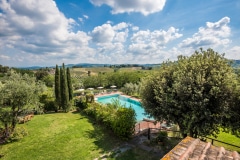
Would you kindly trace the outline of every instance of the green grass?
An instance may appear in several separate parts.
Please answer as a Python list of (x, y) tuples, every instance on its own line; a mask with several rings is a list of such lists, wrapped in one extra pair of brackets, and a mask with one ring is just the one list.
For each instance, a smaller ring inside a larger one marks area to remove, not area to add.
[[(236, 137), (236, 136), (229, 133), (226, 133), (221, 131), (218, 135), (218, 137), (216, 138), (211, 137), (211, 138), (216, 139), (220, 141), (235, 145), (240, 147), (240, 138)], [(240, 148), (239, 148), (225, 144), (220, 142), (214, 141), (213, 145), (217, 146), (221, 146), (227, 149), (227, 150), (238, 151), (240, 154)], [(211, 141), (209, 138), (207, 141), (211, 142)]]
[[(24, 124), (20, 124), (16, 127), (24, 127), (28, 131), (28, 135), (22, 139), (18, 141), (10, 143), (0, 146), (0, 155), (4, 156), (0, 159), (7, 160), (53, 160), (92, 160), (99, 157), (104, 154), (110, 153), (113, 149), (119, 146), (124, 143), (124, 142), (115, 137), (112, 133), (105, 129), (101, 126), (91, 122), (88, 117), (83, 116), (79, 113), (70, 113), (58, 113), (39, 115), (35, 116), (32, 120)], [(118, 157), (114, 158), (112, 157), (108, 157), (108, 160), (132, 160), (136, 159), (141, 160), (149, 159), (152, 160), (159, 159), (150, 152), (144, 151), (138, 148), (132, 148), (132, 149), (123, 153)]]
[(80, 160), (89, 159), (93, 159), (98, 157), (102, 154), (109, 151), (113, 148), (119, 145), (120, 141), (109, 133), (105, 133), (104, 129), (98, 126), (94, 126), (86, 117), (82, 116), (78, 113), (77, 114), (71, 113), (58, 113), (54, 114), (48, 114), (35, 116), (32, 120), (25, 124), (19, 125), (27, 129), (29, 134), (18, 142), (9, 143), (0, 147), (0, 154), (5, 156), (1, 159), (12, 160), (22, 160), (22, 159), (26, 160), (35, 159), (39, 160), (44, 159), (56, 159), (60, 160), (73, 159), (82, 159)]

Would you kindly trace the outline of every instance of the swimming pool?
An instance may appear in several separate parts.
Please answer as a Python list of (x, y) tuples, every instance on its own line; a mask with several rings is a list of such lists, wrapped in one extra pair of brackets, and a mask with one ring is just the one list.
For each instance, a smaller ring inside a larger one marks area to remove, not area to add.
[(102, 96), (97, 98), (97, 102), (104, 103), (102, 104), (112, 103), (114, 99), (118, 99), (121, 104), (121, 105), (125, 105), (126, 107), (130, 107), (130, 106), (135, 110), (136, 116), (137, 121), (139, 121), (143, 120), (143, 118), (149, 119), (149, 118), (145, 113), (144, 109), (142, 107), (140, 102), (129, 98), (124, 96), (122, 96), (119, 94), (113, 94), (115, 95)]

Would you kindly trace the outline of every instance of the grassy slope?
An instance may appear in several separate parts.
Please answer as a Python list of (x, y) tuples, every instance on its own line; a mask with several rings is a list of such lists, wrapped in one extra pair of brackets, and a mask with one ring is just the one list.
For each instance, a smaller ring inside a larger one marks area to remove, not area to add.
[[(224, 142), (238, 146), (240, 146), (240, 138), (237, 137), (229, 133), (222, 132), (221, 131), (216, 139), (220, 141)], [(239, 152), (240, 154), (240, 148), (235, 147), (225, 144), (224, 144), (220, 142), (214, 141), (214, 145), (217, 146), (222, 146), (229, 150), (234, 150)], [(209, 143), (210, 142), (212, 141), (208, 139)], [(216, 138), (211, 137), (214, 139)]]
[(20, 125), (26, 127), (29, 133), (29, 135), (23, 139), (17, 142), (12, 143), (2, 146), (0, 153), (4, 155), (3, 159), (15, 160), (20, 159), (61, 159), (93, 159), (100, 156), (102, 153), (107, 152), (119, 144), (119, 141), (109, 134), (105, 134), (100, 127), (95, 127), (89, 122), (87, 118), (78, 114), (70, 113), (59, 113), (55, 114), (47, 114), (34, 117), (32, 121), (31, 121), (26, 124)]

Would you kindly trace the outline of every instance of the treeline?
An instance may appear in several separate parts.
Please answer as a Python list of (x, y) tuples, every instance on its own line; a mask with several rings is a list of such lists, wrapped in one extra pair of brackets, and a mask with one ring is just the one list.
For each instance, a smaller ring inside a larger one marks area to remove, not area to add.
[(78, 64), (80, 65), (73, 65), (72, 68), (84, 68), (99, 67), (107, 67), (117, 69), (124, 68), (139, 67), (144, 70), (150, 70), (154, 68), (152, 67), (159, 66), (159, 64), (151, 64), (147, 65), (139, 64), (116, 64), (112, 65), (110, 64), (86, 64), (88, 65), (84, 64), (82, 65)]
[(115, 85), (119, 88), (123, 87), (126, 83), (130, 83), (137, 84), (141, 81), (141, 78), (149, 74), (149, 72), (137, 71), (134, 71), (130, 72), (119, 72), (101, 73), (97, 74), (99, 75), (83, 77), (81, 81), (82, 81), (82, 83), (83, 87), (88, 88), (96, 88), (100, 86), (108, 88), (110, 88), (111, 85)]

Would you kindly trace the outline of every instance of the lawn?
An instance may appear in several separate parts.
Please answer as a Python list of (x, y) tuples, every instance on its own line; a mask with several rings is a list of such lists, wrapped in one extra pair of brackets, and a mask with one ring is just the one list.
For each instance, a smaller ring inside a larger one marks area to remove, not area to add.
[[(220, 141), (235, 145), (240, 147), (240, 138), (237, 137), (229, 133), (226, 133), (221, 131), (218, 135), (218, 137), (216, 138), (211, 137), (211, 138), (216, 139)], [(225, 144), (220, 142), (214, 141), (213, 145), (218, 146), (222, 146), (227, 149), (229, 150), (238, 151), (240, 154), (240, 148), (239, 148)], [(207, 141), (211, 142), (211, 141), (209, 138)]]
[(8, 160), (37, 159), (39, 160), (44, 159), (64, 159), (62, 160), (71, 159), (93, 159), (98, 157), (105, 152), (107, 152), (118, 145), (119, 145), (120, 141), (109, 133), (105, 133), (105, 131), (100, 127), (95, 127), (87, 118), (83, 116), (78, 113), (58, 113), (54, 114), (48, 114), (35, 116), (32, 120), (25, 124), (18, 125), (24, 127), (28, 130), (28, 136), (17, 142), (11, 143), (1, 146), (0, 154), (5, 156), (2, 158)]
[[(35, 116), (32, 120), (24, 124), (20, 124), (19, 127), (24, 127), (28, 131), (28, 135), (19, 141), (7, 144), (0, 146), (0, 155), (4, 156), (0, 159), (7, 160), (30, 160), (34, 159), (39, 160), (56, 160), (54, 159), (63, 160), (69, 159), (73, 160), (75, 159), (88, 160), (92, 160), (99, 157), (104, 154), (110, 152), (111, 150), (124, 143), (113, 135), (108, 131), (99, 125), (91, 122), (91, 120), (83, 115), (79, 113), (74, 113), (71, 112), (67, 113), (58, 113), (39, 115)], [(134, 148), (115, 158), (111, 157), (107, 158), (112, 160), (116, 159), (118, 160), (135, 159), (150, 159), (155, 160), (156, 158), (149, 153), (138, 148)]]

